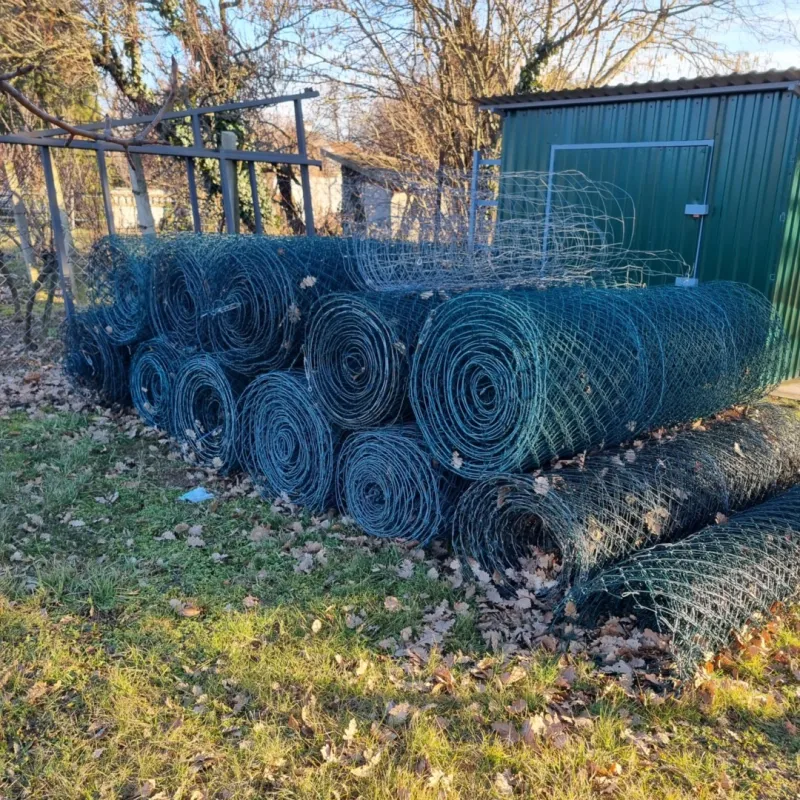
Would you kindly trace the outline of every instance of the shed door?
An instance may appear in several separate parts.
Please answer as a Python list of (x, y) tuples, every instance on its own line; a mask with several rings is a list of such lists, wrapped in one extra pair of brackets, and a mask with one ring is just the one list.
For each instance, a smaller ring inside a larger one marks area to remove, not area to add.
[[(608, 215), (618, 215), (622, 222), (611, 222), (616, 237), (632, 250), (648, 252), (670, 250), (680, 255), (695, 275), (703, 227), (703, 215), (687, 215), (687, 205), (704, 206), (708, 203), (708, 186), (714, 140), (694, 140), (686, 142), (659, 142), (553, 145), (551, 149), (551, 171), (555, 173), (567, 170), (579, 171), (592, 181), (604, 181), (616, 188)], [(586, 196), (599, 205), (598, 212), (602, 214), (608, 204), (608, 192), (587, 191)]]

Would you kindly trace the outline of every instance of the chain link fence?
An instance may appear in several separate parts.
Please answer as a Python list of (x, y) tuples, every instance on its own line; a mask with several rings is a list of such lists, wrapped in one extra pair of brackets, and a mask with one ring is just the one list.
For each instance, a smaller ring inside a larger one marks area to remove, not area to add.
[[(31, 367), (61, 356), (61, 328), (65, 315), (63, 288), (60, 280), (49, 207), (38, 148), (15, 145), (0, 145), (0, 370)], [(89, 253), (95, 240), (108, 233), (96, 156), (93, 152), (55, 148), (51, 150), (56, 181), (59, 207), (66, 236), (67, 257), (64, 272), (64, 280), (77, 308), (85, 307), (89, 301), (86, 281)], [(187, 175), (184, 160), (146, 156), (144, 164), (149, 202), (156, 231), (162, 234), (193, 230)], [(106, 153), (111, 205), (117, 234), (136, 235), (141, 232), (125, 154)], [(205, 231), (221, 231), (223, 216), (221, 200), (198, 185), (199, 203)]]

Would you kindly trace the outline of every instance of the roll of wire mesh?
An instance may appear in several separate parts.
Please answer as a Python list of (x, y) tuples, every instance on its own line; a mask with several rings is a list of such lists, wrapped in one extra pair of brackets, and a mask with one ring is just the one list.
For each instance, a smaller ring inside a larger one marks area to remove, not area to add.
[(305, 368), (309, 383), (319, 404), (333, 422), (345, 429), (364, 429), (409, 418), (411, 411), (407, 396), (411, 360), (421, 326), (439, 299), (431, 293), (415, 294), (388, 292), (384, 293), (334, 293), (324, 296), (314, 311), (314, 317), (305, 341)]
[(333, 485), (336, 455), (340, 436), (315, 403), (302, 371), (277, 371), (257, 377), (242, 393), (239, 403), (239, 448), (242, 464), (257, 486), (271, 498), (282, 496), (312, 511), (326, 511), (334, 502)]
[(281, 237), (248, 236), (244, 237), (220, 237), (204, 255), (205, 271), (210, 277), (210, 295), (213, 299), (201, 313), (200, 339), (204, 347), (229, 368), (243, 374), (252, 375), (268, 370), (290, 367), (298, 360), (310, 312), (318, 298), (335, 287), (348, 288), (349, 284), (338, 245), (320, 236), (306, 242), (307, 237)]
[(208, 256), (223, 238), (215, 236), (187, 234), (161, 238), (149, 244), (148, 251), (151, 275), (150, 312), (153, 327), (158, 336), (169, 341), (178, 348), (198, 346), (201, 342), (201, 318), (210, 305), (209, 266)]
[(110, 341), (105, 330), (105, 320), (101, 310), (92, 309), (72, 316), (65, 324), (64, 345), (64, 370), (74, 386), (94, 393), (100, 401), (108, 405), (115, 404), (126, 405), (130, 399), (127, 375), (130, 352), (128, 346), (118, 346)]
[(143, 421), (151, 427), (167, 432), (171, 431), (170, 417), (173, 398), (172, 393), (178, 368), (186, 353), (177, 349), (166, 339), (153, 339), (138, 345), (130, 365), (130, 390), (133, 404)]
[(340, 507), (368, 534), (382, 538), (404, 539), (424, 544), (434, 537), (445, 534), (451, 519), (457, 496), (465, 483), (441, 468), (431, 456), (416, 426), (409, 424), (352, 433), (345, 441), (339, 459), (337, 474), (337, 489)]
[(99, 309), (103, 323), (103, 328), (110, 341), (116, 345), (133, 344), (147, 337), (150, 331), (150, 266), (147, 256), (148, 243), (144, 237), (122, 236), (107, 236), (98, 240), (92, 247), (88, 257), (86, 278), (90, 301)]
[(650, 427), (686, 421), (756, 399), (777, 380), (785, 334), (769, 302), (753, 288), (717, 282), (694, 288), (605, 289), (559, 288), (546, 291), (474, 292), (455, 297), (433, 311), (422, 331), (413, 366), (409, 392), (416, 419), (433, 454), (447, 467), (470, 479), (545, 465), (555, 458), (618, 443)]
[(761, 628), (777, 604), (796, 597), (800, 580), (800, 487), (795, 487), (718, 525), (712, 525), (676, 543), (660, 544), (634, 554), (627, 560), (601, 572), (590, 581), (574, 588), (558, 610), (560, 617), (571, 611), (571, 620), (585, 626), (593, 625), (609, 615), (635, 615), (640, 627), (649, 627), (669, 636), (677, 670), (682, 677), (690, 677), (698, 665), (711, 659), (715, 652), (729, 643), (732, 634), (741, 636), (748, 623)]
[(201, 354), (191, 356), (181, 362), (174, 379), (170, 419), (173, 434), (183, 447), (198, 463), (228, 472), (237, 467), (237, 438), (238, 432), (237, 397), (243, 386), (240, 377), (230, 375), (213, 357)]
[(647, 545), (682, 537), (721, 516), (745, 508), (795, 484), (800, 478), (800, 421), (795, 411), (763, 402), (743, 416), (716, 421), (703, 430), (682, 431), (620, 451), (588, 456), (584, 462), (536, 474), (502, 474), (475, 483), (461, 496), (453, 524), (453, 545), (458, 555), (490, 572), (498, 571), (514, 582), (522, 565), (536, 547), (558, 552), (562, 562), (561, 583), (581, 583), (600, 569)]

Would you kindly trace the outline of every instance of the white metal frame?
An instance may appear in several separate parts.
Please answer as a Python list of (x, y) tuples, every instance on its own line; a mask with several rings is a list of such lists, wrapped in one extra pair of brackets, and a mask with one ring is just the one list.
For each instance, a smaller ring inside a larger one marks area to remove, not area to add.
[[(551, 144), (550, 151), (547, 194), (545, 208), (545, 224), (544, 229), (543, 252), (547, 254), (549, 224), (552, 198), (552, 181), (555, 170), (555, 162), (556, 154), (560, 151), (614, 149), (626, 149), (668, 147), (709, 147), (709, 154), (704, 191), (703, 203), (708, 206), (708, 200), (715, 142), (714, 139), (699, 139), (697, 140), (672, 140), (627, 142)], [(696, 279), (705, 218), (703, 215), (699, 223), (697, 244), (692, 273), (692, 277)]]

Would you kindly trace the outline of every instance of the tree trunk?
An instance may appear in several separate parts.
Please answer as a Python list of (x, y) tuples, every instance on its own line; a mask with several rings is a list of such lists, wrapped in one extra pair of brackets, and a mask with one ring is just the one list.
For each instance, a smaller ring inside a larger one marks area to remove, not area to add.
[(139, 231), (144, 235), (155, 236), (156, 232), (155, 222), (153, 217), (141, 155), (137, 153), (130, 153), (129, 157), (128, 168), (132, 191), (135, 202)]

